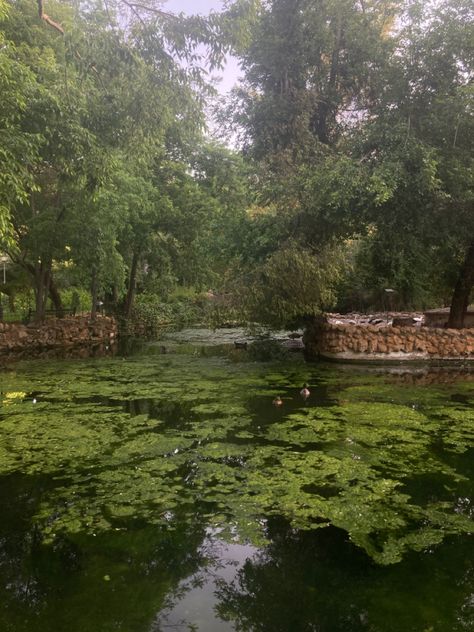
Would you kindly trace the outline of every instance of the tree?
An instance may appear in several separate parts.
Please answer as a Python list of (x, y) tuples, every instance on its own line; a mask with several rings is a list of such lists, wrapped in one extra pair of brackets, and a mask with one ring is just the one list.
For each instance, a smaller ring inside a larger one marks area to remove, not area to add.
[[(251, 234), (259, 224), (266, 233), (254, 243), (266, 244), (257, 262), (263, 272), (271, 260), (282, 259), (285, 252), (292, 252), (295, 270), (303, 260), (313, 272), (316, 288), (305, 285), (306, 297), (297, 297), (292, 306), (280, 292), (287, 292), (278, 283), (273, 287), (274, 299), (290, 309), (293, 321), (295, 304), (306, 305), (308, 314), (333, 302), (314, 300), (316, 295), (334, 297), (333, 286), (339, 274), (325, 276), (326, 262), (330, 260), (329, 269), (335, 270), (333, 257), (327, 257), (336, 239), (341, 243), (357, 231), (366, 230), (361, 215), (366, 204), (383, 195), (382, 184), (371, 178), (369, 171), (352, 157), (344, 146), (352, 115), (358, 117), (371, 106), (378, 85), (380, 72), (390, 51), (387, 29), (393, 20), (397, 3), (385, 2), (372, 3), (338, 2), (315, 3), (304, 0), (275, 0), (263, 4), (248, 47), (241, 53), (247, 81), (237, 95), (234, 120), (243, 129), (245, 153), (257, 161), (260, 212), (253, 214)], [(311, 262), (310, 252), (319, 254)]]
[[(20, 60), (15, 45), (0, 30), (0, 92), (3, 96), (0, 112), (0, 247), (10, 247), (14, 245), (10, 220), (12, 211), (16, 204), (22, 203), (27, 199), (29, 190), (35, 187), (30, 169), (35, 159), (41, 136), (29, 133), (21, 128), (21, 121), (28, 103), (41, 89), (29, 67)], [(0, 0), (0, 25), (8, 19), (9, 12), (5, 1)]]
[[(51, 13), (66, 35), (40, 22), (33, 2), (25, 0), (12, 10), (4, 25), (4, 39), (9, 42), (5, 82), (7, 98), (1, 116), (9, 141), (0, 157), (12, 165), (5, 173), (0, 195), (4, 223), (10, 211), (16, 245), (10, 238), (11, 256), (31, 274), (36, 296), (36, 320), (43, 320), (48, 296), (59, 302), (53, 279), (55, 266), (67, 261), (85, 270), (89, 260), (90, 285), (94, 297), (107, 280), (109, 286), (125, 272), (129, 276), (126, 312), (130, 311), (134, 296), (138, 266), (156, 242), (159, 220), (167, 204), (165, 186), (153, 182), (153, 169), (171, 158), (182, 163), (203, 126), (200, 93), (203, 74), (197, 69), (183, 70), (169, 51), (191, 58), (193, 46), (205, 36), (197, 27), (193, 33), (189, 27), (181, 39), (171, 27), (161, 37), (151, 36), (151, 23), (138, 21), (123, 28), (111, 6), (93, 6), (83, 3), (72, 6), (51, 5)], [(105, 262), (114, 262), (115, 272), (107, 279)], [(15, 71), (25, 83), (17, 86), (11, 78)], [(39, 4), (40, 16), (44, 19), (44, 6)]]
[(225, 277), (230, 274), (234, 262), (242, 256), (245, 249), (245, 228), (248, 210), (253, 200), (253, 194), (249, 182), (253, 175), (251, 166), (245, 162), (239, 153), (216, 143), (207, 142), (197, 147), (191, 158), (192, 178), (199, 189), (203, 204), (208, 210), (207, 214), (202, 214), (203, 222), (197, 245), (200, 252), (199, 258), (206, 262), (209, 278), (207, 283), (211, 285), (221, 285)]
[(351, 112), (360, 112), (370, 105), (389, 46), (385, 33), (393, 19), (396, 2), (357, 3), (349, 0), (315, 3), (308, 0), (273, 0), (262, 5), (259, 18), (254, 27), (251, 41), (242, 56), (247, 81), (237, 95), (243, 101), (237, 112), (243, 114), (238, 121), (244, 128), (253, 155), (259, 158), (273, 158), (283, 167), (311, 158), (318, 143), (333, 147), (345, 127), (345, 121)]
[(152, 186), (151, 182), (137, 176), (124, 175), (121, 187), (127, 209), (127, 214), (121, 237), (121, 250), (128, 267), (127, 293), (125, 298), (123, 313), (126, 318), (130, 318), (137, 287), (137, 278), (140, 266), (147, 263), (147, 259), (159, 239), (160, 230), (164, 215), (169, 212), (170, 204), (169, 199)]
[(472, 152), (470, 146), (472, 115), (469, 103), (472, 54), (470, 42), (472, 9), (462, 0), (439, 3), (366, 3), (346, 2), (310, 3), (303, 1), (276, 0), (263, 6), (251, 43), (243, 55), (247, 84), (241, 92), (236, 121), (243, 126), (247, 150), (261, 165), (261, 204), (276, 204), (283, 233), (274, 244), (275, 250), (289, 236), (306, 249), (365, 235), (372, 246), (388, 244), (390, 249), (374, 265), (385, 264), (378, 276), (399, 284), (401, 297), (407, 305), (419, 301), (421, 280), (439, 270), (435, 285), (449, 284), (455, 260), (464, 261), (453, 301), (451, 325), (457, 323), (466, 304), (472, 284), (471, 248), (474, 217), (472, 206)]
[[(419, 270), (423, 274), (423, 262), (428, 263), (434, 278), (445, 276), (444, 283), (454, 285), (449, 326), (461, 328), (474, 278), (472, 235), (474, 231), (472, 148), (473, 117), (470, 101), (472, 74), (472, 7), (462, 0), (440, 3), (425, 3), (411, 2), (406, 8), (404, 27), (398, 35), (397, 48), (386, 69), (385, 90), (381, 93), (375, 106), (373, 119), (361, 128), (359, 139), (364, 139), (355, 154), (367, 163), (374, 173), (382, 174), (391, 191), (388, 200), (371, 215), (379, 234), (397, 238), (406, 233), (417, 245), (410, 249), (414, 278)], [(454, 283), (447, 275), (458, 265), (458, 280)]]

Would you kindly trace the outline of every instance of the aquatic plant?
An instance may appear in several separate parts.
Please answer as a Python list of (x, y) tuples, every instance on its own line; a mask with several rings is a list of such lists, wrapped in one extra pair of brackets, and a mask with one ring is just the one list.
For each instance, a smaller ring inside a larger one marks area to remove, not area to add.
[[(472, 532), (472, 505), (458, 501), (472, 496), (472, 482), (467, 475), (470, 452), (474, 444), (474, 416), (472, 384), (459, 389), (457, 384), (407, 388), (382, 377), (317, 368), (298, 363), (231, 363), (224, 358), (169, 354), (75, 362), (26, 363), (3, 375), (0, 432), (0, 475), (48, 476), (50, 483), (37, 508), (35, 519), (45, 541), (53, 541), (58, 534), (98, 533), (127, 526), (130, 520), (141, 520), (173, 530), (176, 520), (193, 522), (197, 516), (231, 538), (260, 543), (265, 539), (265, 523), (270, 516), (284, 516), (295, 529), (312, 530), (332, 525), (344, 530), (352, 542), (381, 564), (397, 563), (408, 550), (424, 550), (440, 543), (447, 536)], [(305, 380), (311, 384), (311, 398), (305, 402), (297, 393)], [(270, 406), (275, 392), (282, 395), (284, 404), (280, 409)]]

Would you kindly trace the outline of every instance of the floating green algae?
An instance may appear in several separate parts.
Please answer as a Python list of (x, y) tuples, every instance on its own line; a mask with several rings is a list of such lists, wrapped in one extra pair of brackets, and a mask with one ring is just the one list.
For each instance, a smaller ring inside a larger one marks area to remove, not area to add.
[[(234, 363), (222, 358), (170, 354), (76, 362), (26, 363), (3, 375), (0, 427), (0, 475), (47, 475), (52, 482), (36, 510), (35, 520), (46, 541), (52, 541), (60, 534), (100, 533), (123, 527), (131, 518), (173, 530), (176, 520), (195, 520), (196, 512), (212, 526), (220, 528), (231, 537), (260, 544), (265, 536), (264, 521), (271, 516), (284, 516), (295, 529), (320, 529), (330, 525), (343, 529), (352, 542), (381, 564), (397, 563), (408, 550), (424, 550), (440, 543), (447, 536), (472, 532), (471, 503), (459, 503), (459, 498), (472, 498), (472, 478), (468, 475), (470, 451), (474, 445), (474, 396), (471, 382), (427, 385), (407, 385), (382, 376), (297, 363)], [(424, 478), (439, 481), (439, 494), (417, 484), (416, 499), (410, 486)], [(298, 394), (303, 382), (310, 382), (311, 398), (305, 402)], [(277, 393), (283, 397), (284, 406), (277, 410), (270, 402)]]

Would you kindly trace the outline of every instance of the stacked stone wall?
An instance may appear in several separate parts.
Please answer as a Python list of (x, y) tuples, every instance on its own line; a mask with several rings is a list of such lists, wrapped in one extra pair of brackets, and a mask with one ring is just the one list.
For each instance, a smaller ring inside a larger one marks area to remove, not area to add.
[(339, 325), (324, 323), (315, 323), (307, 329), (304, 338), (306, 353), (311, 358), (323, 357), (346, 360), (464, 360), (474, 360), (474, 329), (443, 329), (423, 327), (410, 327)]
[(83, 346), (92, 346), (102, 344), (111, 344), (115, 342), (118, 332), (116, 320), (110, 317), (100, 316), (92, 323), (88, 317), (79, 316), (60, 319), (50, 319), (40, 325), (34, 324), (27, 325), (16, 323), (0, 323), (0, 357), (17, 353), (22, 356), (52, 349), (71, 349)]

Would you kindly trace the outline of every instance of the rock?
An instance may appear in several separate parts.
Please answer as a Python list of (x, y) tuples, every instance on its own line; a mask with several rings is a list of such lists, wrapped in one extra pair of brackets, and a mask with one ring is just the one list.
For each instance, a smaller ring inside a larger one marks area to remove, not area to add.
[(368, 344), (367, 340), (363, 339), (360, 339), (358, 345), (358, 351), (362, 352), (366, 352), (368, 348)]
[(394, 317), (392, 321), (392, 327), (411, 327), (415, 326), (416, 323), (414, 318), (410, 317)]
[(383, 319), (379, 318), (371, 318), (369, 321), (369, 323), (373, 325), (377, 325), (385, 322)]
[(368, 342), (368, 349), (369, 353), (373, 353), (377, 351), (377, 341), (373, 339), (370, 339)]
[[(0, 354), (6, 350), (15, 352), (25, 357), (49, 349), (56, 349), (60, 350), (75, 347), (88, 345), (93, 338), (99, 343), (113, 341), (117, 331), (117, 325), (113, 319), (102, 318), (95, 328), (91, 327), (87, 319), (82, 317), (64, 319), (50, 319), (40, 326), (36, 324), (27, 326), (17, 323), (1, 323), (0, 344)], [(86, 354), (90, 351), (86, 347)]]

